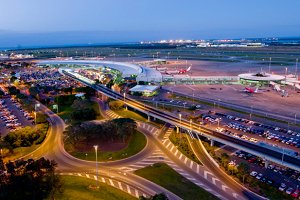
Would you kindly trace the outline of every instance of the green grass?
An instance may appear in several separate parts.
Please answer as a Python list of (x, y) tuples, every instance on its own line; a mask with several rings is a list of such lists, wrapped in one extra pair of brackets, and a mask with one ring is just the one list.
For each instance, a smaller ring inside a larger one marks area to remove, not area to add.
[[(70, 121), (71, 117), (71, 115), (74, 110), (72, 107), (72, 105), (60, 105), (59, 107), (59, 111), (58, 116), (59, 116), (64, 120)], [(96, 113), (96, 118), (97, 120), (104, 119), (102, 115), (100, 113), (99, 106), (97, 102), (95, 102), (91, 101), (90, 103), (90, 107), (94, 109)], [(51, 105), (50, 109), (52, 109), (56, 114), (56, 110), (53, 110)]]
[(147, 119), (140, 115), (132, 111), (128, 110), (127, 110), (123, 109), (125, 110), (120, 110), (112, 111), (119, 115), (125, 118), (129, 118), (140, 121), (145, 122), (147, 122)]
[(203, 189), (199, 187), (184, 177), (179, 174), (174, 170), (166, 164), (162, 163), (157, 163), (152, 165), (138, 170), (134, 172), (134, 173), (159, 185), (172, 192), (180, 197), (185, 200), (192, 200), (196, 199), (207, 200), (217, 199), (217, 198)]
[(40, 145), (41, 144), (37, 145), (33, 144), (35, 145), (33, 145), (29, 147), (20, 147), (13, 149), (13, 153), (11, 154), (9, 154), (3, 158), (4, 162), (6, 162), (10, 160), (14, 160), (19, 159), (19, 158), (31, 153), (32, 152), (37, 149)]
[(182, 133), (181, 135), (182, 137), (180, 142), (180, 134), (174, 131), (170, 134), (169, 138), (172, 143), (176, 146), (177, 146), (179, 151), (190, 159), (199, 164), (202, 164), (197, 158), (195, 154), (193, 152), (191, 148), (185, 135), (185, 134)]
[[(90, 184), (91, 185), (95, 185), (95, 181), (93, 180), (88, 179), (79, 177), (69, 176), (61, 176), (61, 178), (63, 182), (63, 192), (59, 193), (54, 196), (55, 199), (64, 200), (96, 200), (103, 199), (116, 200), (132, 200), (137, 199), (132, 196), (124, 192), (113, 187), (100, 182), (99, 185), (99, 190), (95, 190), (89, 189)], [(50, 198), (47, 199), (50, 200)]]
[[(123, 149), (119, 151), (113, 152), (103, 152), (99, 151), (98, 154), (98, 160), (101, 161), (110, 161), (123, 159), (134, 155), (141, 151), (146, 145), (147, 141), (145, 136), (140, 132), (136, 131), (132, 136), (127, 146)], [(94, 150), (92, 150), (88, 152), (76, 152), (76, 150), (68, 153), (80, 159), (89, 160), (95, 161), (95, 154)]]

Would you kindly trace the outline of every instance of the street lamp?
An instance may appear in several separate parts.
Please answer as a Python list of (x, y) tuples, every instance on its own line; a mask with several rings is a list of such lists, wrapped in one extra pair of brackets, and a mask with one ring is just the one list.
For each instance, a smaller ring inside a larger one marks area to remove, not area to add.
[(183, 114), (179, 113), (180, 124), (179, 128), (180, 138), (180, 143), (181, 141), (181, 119), (182, 115)]
[(34, 114), (35, 119), (35, 123), (36, 125), (37, 112), (36, 111), (39, 106), (40, 108), (40, 104), (38, 102), (36, 105), (35, 103), (34, 109), (35, 107), (34, 111), (35, 109)]
[(97, 189), (99, 187), (98, 184), (98, 164), (97, 153), (98, 145), (94, 145), (94, 147), (96, 155), (96, 183)]
[(296, 126), (297, 121), (296, 123), (297, 119), (296, 120), (297, 115), (296, 112), (294, 116), (295, 118), (295, 120), (294, 121)]
[(125, 92), (123, 93), (124, 101), (125, 110), (127, 110), (127, 106), (125, 102), (126, 94)]
[(215, 112), (215, 101), (214, 103), (214, 114)]

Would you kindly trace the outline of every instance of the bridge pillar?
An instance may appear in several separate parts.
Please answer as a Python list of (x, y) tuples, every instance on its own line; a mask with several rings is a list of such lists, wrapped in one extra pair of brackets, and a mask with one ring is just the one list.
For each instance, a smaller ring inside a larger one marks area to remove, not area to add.
[(179, 128), (180, 127), (176, 126), (176, 133), (179, 133)]
[(267, 168), (269, 164), (269, 161), (267, 160), (265, 160), (265, 168)]
[(214, 146), (214, 140), (211, 139), (210, 142), (210, 146)]
[(150, 115), (146, 115), (148, 116), (148, 122), (152, 121), (151, 120)]

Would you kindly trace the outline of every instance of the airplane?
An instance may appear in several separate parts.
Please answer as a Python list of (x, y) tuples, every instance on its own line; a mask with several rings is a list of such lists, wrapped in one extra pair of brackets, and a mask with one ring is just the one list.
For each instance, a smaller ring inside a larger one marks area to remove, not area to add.
[(187, 69), (183, 69), (172, 71), (165, 71), (165, 73), (170, 75), (173, 74), (182, 74), (186, 73), (191, 70), (191, 66), (190, 65)]
[(255, 90), (252, 88), (245, 87), (245, 89), (241, 90), (243, 92), (252, 94), (253, 93), (259, 93), (258, 88), (255, 89)]

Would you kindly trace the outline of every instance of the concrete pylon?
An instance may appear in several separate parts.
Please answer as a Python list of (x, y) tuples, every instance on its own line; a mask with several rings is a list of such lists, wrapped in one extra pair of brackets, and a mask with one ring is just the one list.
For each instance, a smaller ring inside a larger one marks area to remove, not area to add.
[(210, 142), (210, 146), (214, 146), (214, 140), (211, 139)]
[(179, 133), (179, 128), (180, 127), (176, 126), (176, 132)]
[(150, 116), (151, 115), (147, 115), (148, 117), (148, 122), (150, 122), (151, 121)]
[(267, 168), (269, 164), (269, 161), (267, 160), (265, 160), (265, 168)]

